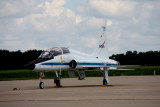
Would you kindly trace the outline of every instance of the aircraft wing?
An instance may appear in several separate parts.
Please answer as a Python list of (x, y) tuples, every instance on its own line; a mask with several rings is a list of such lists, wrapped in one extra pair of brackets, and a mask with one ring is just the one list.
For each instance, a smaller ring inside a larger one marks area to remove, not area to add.
[(135, 67), (140, 66), (142, 65), (119, 65), (116, 67)]
[[(136, 70), (134, 69), (126, 69), (123, 67), (132, 67), (141, 66), (139, 65), (119, 65), (116, 67), (110, 67), (109, 70)], [(123, 68), (124, 69), (121, 68), (122, 66)]]
[(136, 70), (134, 69), (122, 69), (114, 67), (107, 68), (110, 70)]
[(112, 67), (117, 67), (117, 64), (113, 64), (101, 63), (77, 63), (77, 66), (79, 66), (83, 68), (99, 68), (103, 67), (107, 68)]

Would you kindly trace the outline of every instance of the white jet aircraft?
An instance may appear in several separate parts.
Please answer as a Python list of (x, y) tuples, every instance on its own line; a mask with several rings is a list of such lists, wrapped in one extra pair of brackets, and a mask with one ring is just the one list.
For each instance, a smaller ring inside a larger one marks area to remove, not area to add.
[(87, 70), (89, 71), (98, 70), (103, 72), (104, 77), (103, 81), (103, 85), (107, 85), (109, 83), (108, 72), (109, 69), (113, 69), (113, 67), (116, 67), (120, 64), (116, 61), (111, 59), (110, 60), (107, 54), (107, 43), (105, 35), (106, 27), (104, 26), (102, 26), (102, 33), (99, 37), (99, 39), (97, 44), (95, 50), (92, 55), (88, 54), (87, 54), (73, 50), (67, 47), (54, 47), (44, 51), (45, 52), (42, 52), (38, 59), (31, 62), (28, 65), (29, 68), (35, 71), (40, 72), (40, 82), (39, 86), (41, 90), (42, 89), (44, 88), (44, 84), (42, 81), (42, 77), (43, 79), (44, 72), (54, 72), (56, 73), (56, 77), (54, 79), (54, 83), (55, 83), (57, 87), (61, 87), (60, 78), (61, 72), (65, 70), (66, 72), (67, 70), (70, 77), (74, 77), (75, 76), (74, 71), (77, 71), (79, 75), (79, 80), (83, 80), (85, 77), (85, 73), (83, 72)]

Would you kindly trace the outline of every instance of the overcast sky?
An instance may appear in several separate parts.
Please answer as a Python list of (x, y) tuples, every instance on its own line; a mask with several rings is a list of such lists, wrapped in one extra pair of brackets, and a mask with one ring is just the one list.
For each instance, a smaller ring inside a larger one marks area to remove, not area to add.
[(76, 50), (88, 53), (92, 53), (96, 44), (97, 38), (100, 33), (101, 28), (100, 27), (105, 24), (105, 20), (107, 23), (107, 39), (109, 55), (120, 53), (124, 53), (129, 50), (134, 51), (134, 50), (141, 51), (147, 51), (151, 50), (156, 51), (160, 51), (160, 0), (0, 0), (0, 49), (5, 49), (13, 51), (18, 50), (25, 51), (31, 49), (45, 49), (57, 46), (63, 46), (72, 48)]

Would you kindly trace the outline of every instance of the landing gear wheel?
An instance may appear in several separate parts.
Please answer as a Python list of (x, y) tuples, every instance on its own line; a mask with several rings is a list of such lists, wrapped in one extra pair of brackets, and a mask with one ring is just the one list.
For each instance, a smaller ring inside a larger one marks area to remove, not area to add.
[(57, 85), (55, 86), (61, 87), (61, 85), (60, 80), (56, 80), (53, 82)]
[(45, 88), (44, 87), (44, 83), (42, 82), (40, 82), (39, 87), (41, 89)]
[(106, 79), (103, 79), (103, 85), (107, 85), (108, 83)]

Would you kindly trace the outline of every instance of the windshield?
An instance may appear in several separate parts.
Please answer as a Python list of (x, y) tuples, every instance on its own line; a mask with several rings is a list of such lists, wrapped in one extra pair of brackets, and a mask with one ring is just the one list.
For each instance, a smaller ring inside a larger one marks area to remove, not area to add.
[(44, 53), (43, 51), (39, 57), (40, 58), (51, 58), (52, 56), (52, 54), (50, 52), (46, 51), (44, 51)]
[(47, 51), (42, 52), (40, 56), (38, 57), (41, 58), (53, 58), (55, 56), (63, 54), (62, 53), (61, 49), (59, 48), (50, 48), (52, 49), (48, 49)]
[(54, 56), (61, 55), (62, 53), (61, 49), (59, 48), (51, 48), (50, 51), (53, 55)]

